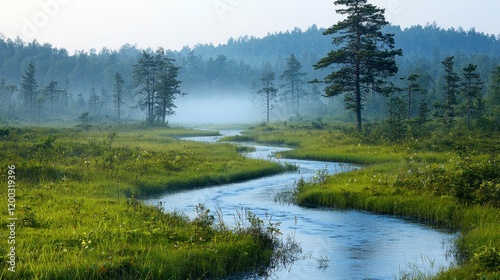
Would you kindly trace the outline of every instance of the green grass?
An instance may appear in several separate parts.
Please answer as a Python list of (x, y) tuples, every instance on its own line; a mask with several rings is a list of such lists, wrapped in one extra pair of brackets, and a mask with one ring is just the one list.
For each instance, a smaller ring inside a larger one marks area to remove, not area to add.
[[(255, 270), (260, 270), (271, 262), (275, 241), (272, 233), (273, 225), (262, 225), (232, 230), (214, 220), (207, 210), (202, 208), (197, 218), (191, 221), (179, 213), (164, 213), (161, 207), (144, 206), (138, 198), (180, 189), (188, 189), (245, 180), (286, 171), (287, 167), (266, 161), (249, 159), (239, 154), (237, 147), (229, 144), (208, 144), (177, 140), (181, 136), (217, 135), (217, 132), (198, 131), (182, 129), (126, 127), (94, 128), (87, 132), (70, 128), (9, 128), (2, 133), (0, 145), (1, 178), (4, 184), (0, 206), (4, 217), (7, 217), (7, 178), (9, 165), (15, 165), (16, 195), (16, 274), (7, 270), (8, 230), (0, 230), (0, 253), (1, 279), (182, 279), (219, 278)], [(7, 220), (3, 218), (0, 227), (7, 229)]]
[(473, 134), (445, 135), (438, 132), (421, 139), (409, 139), (402, 143), (395, 144), (379, 140), (369, 139), (354, 133), (346, 133), (347, 129), (337, 126), (328, 126), (323, 129), (315, 129), (306, 125), (275, 125), (256, 127), (248, 131), (246, 137), (262, 143), (291, 143), (297, 148), (283, 153), (284, 157), (353, 163), (363, 165), (362, 169), (346, 173), (337, 174), (312, 182), (299, 181), (292, 199), (300, 205), (310, 207), (332, 207), (340, 209), (358, 209), (375, 213), (393, 215), (421, 222), (433, 226), (461, 232), (456, 242), (456, 254), (461, 266), (437, 274), (436, 279), (500, 279), (500, 208), (500, 170), (494, 151), (500, 144), (499, 138), (482, 136)]

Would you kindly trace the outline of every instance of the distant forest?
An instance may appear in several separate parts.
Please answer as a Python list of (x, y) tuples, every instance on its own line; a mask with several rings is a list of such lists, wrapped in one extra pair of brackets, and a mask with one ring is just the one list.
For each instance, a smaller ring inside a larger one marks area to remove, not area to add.
[[(34, 66), (34, 76), (37, 85), (39, 110), (36, 122), (76, 120), (88, 111), (94, 120), (105, 119), (116, 120), (116, 112), (113, 99), (117, 73), (123, 78), (123, 119), (142, 118), (146, 115), (138, 106), (136, 91), (138, 86), (133, 77), (134, 67), (145, 53), (154, 55), (158, 50), (149, 49), (143, 50), (131, 45), (124, 45), (118, 50), (105, 49), (100, 50), (80, 51), (70, 54), (67, 50), (55, 48), (49, 44), (2, 38), (0, 33), (0, 123), (19, 123), (31, 121), (24, 111), (20, 92), (30, 64)], [(283, 108), (274, 111), (275, 117), (284, 120), (296, 118), (315, 118), (328, 116), (340, 120), (349, 120), (353, 117), (344, 109), (342, 100), (338, 98), (325, 99), (322, 95), (321, 85), (306, 83), (311, 80), (324, 77), (327, 71), (314, 71), (312, 65), (334, 48), (331, 37), (322, 35), (323, 29), (313, 26), (306, 30), (297, 29), (268, 35), (263, 38), (248, 37), (232, 38), (222, 45), (201, 45), (186, 47), (179, 51), (165, 50), (165, 56), (179, 68), (177, 78), (180, 82), (180, 91), (193, 99), (199, 96), (208, 97), (214, 94), (224, 94), (249, 98), (257, 93), (264, 69), (271, 69), (276, 75), (276, 85), (282, 93), (286, 92), (286, 81), (280, 78), (287, 69), (292, 54), (299, 63), (302, 76), (301, 89), (304, 105), (292, 112)], [(495, 70), (500, 63), (500, 41), (497, 37), (472, 30), (452, 29), (443, 29), (434, 24), (403, 29), (397, 26), (388, 26), (382, 31), (395, 34), (396, 48), (403, 49), (403, 56), (398, 58), (399, 73), (393, 78), (393, 83), (404, 89), (407, 78), (414, 74), (419, 76), (420, 93), (425, 93), (426, 102), (429, 106), (442, 99), (445, 70), (442, 63), (446, 58), (454, 56), (454, 71), (462, 77), (462, 70), (469, 64), (477, 65), (477, 71), (483, 84), (482, 94), (486, 97)], [(374, 95), (366, 102), (364, 117), (373, 120), (386, 118), (388, 102), (385, 98)]]

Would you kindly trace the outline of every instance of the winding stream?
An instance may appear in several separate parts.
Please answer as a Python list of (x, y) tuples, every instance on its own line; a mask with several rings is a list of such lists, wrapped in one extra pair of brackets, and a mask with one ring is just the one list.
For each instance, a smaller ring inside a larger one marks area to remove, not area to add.
[[(217, 208), (221, 208), (226, 223), (231, 224), (237, 211), (248, 209), (265, 221), (267, 215), (272, 217), (272, 222), (281, 222), (280, 228), (284, 236), (293, 235), (302, 248), (302, 257), (290, 267), (276, 272), (272, 279), (391, 279), (400, 278), (404, 272), (415, 273), (419, 272), (432, 275), (452, 264), (452, 259), (447, 258), (447, 253), (452, 246), (452, 240), (455, 236), (444, 231), (435, 230), (420, 224), (392, 217), (356, 211), (345, 211), (303, 208), (295, 205), (284, 205), (274, 201), (275, 195), (284, 190), (292, 190), (296, 181), (302, 177), (306, 179), (315, 175), (318, 170), (327, 169), (330, 174), (350, 170), (356, 167), (345, 164), (286, 159), (286, 162), (299, 165), (299, 172), (282, 174), (244, 182), (188, 191), (169, 193), (157, 198), (146, 200), (147, 204), (156, 205), (161, 201), (166, 211), (181, 211), (194, 218), (196, 205), (201, 203), (213, 211)], [(281, 147), (272, 147), (253, 144), (257, 151), (248, 154), (249, 157), (271, 159), (274, 153), (288, 149)], [(215, 142), (219, 137), (195, 137), (188, 140), (208, 142)], [(237, 131), (220, 131), (225, 135), (234, 135)]]

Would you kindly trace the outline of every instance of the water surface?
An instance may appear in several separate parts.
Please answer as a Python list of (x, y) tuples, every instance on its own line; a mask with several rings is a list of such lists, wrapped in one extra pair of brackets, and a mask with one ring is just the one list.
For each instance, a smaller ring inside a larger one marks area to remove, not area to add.
[[(282, 174), (239, 183), (166, 194), (160, 197), (147, 200), (146, 203), (156, 205), (161, 201), (166, 211), (181, 211), (192, 217), (196, 216), (195, 207), (201, 203), (213, 211), (217, 208), (223, 211), (225, 223), (232, 224), (237, 211), (241, 213), (247, 209), (265, 221), (272, 217), (272, 222), (281, 222), (280, 228), (284, 236), (292, 235), (302, 248), (301, 258), (291, 266), (276, 272), (272, 279), (392, 279), (399, 278), (403, 271), (419, 271), (427, 274), (433, 274), (451, 265), (452, 259), (446, 258), (451, 247), (454, 235), (416, 223), (389, 216), (372, 214), (358, 211), (342, 211), (327, 209), (312, 209), (275, 202), (275, 195), (285, 190), (292, 190), (296, 181), (302, 177), (308, 179), (315, 175), (317, 171), (327, 169), (330, 174), (350, 170), (357, 167), (349, 164), (331, 163), (303, 160), (279, 159), (300, 166), (297, 172)], [(250, 157), (277, 160), (273, 155), (288, 148), (267, 146), (252, 144), (257, 150), (247, 155)], [(215, 142), (219, 137), (195, 137), (188, 140)], [(239, 131), (225, 131), (225, 135), (235, 134)]]

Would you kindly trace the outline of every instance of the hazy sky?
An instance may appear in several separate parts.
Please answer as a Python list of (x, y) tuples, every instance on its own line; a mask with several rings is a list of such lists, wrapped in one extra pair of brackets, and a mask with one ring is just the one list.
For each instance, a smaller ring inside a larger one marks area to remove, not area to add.
[[(268, 33), (291, 30), (295, 27), (306, 29), (315, 23), (319, 27), (329, 27), (341, 18), (335, 13), (334, 0), (133, 0), (0, 0), (0, 33), (7, 37), (14, 38), (18, 36), (27, 41), (35, 39), (41, 43), (49, 43), (58, 48), (66, 48), (71, 53), (77, 50), (101, 49), (105, 47), (116, 49), (127, 43), (134, 44), (141, 48), (154, 48), (161, 47), (177, 50), (185, 46), (193, 46), (199, 43), (225, 43), (230, 37), (237, 38), (244, 35), (264, 36)], [(463, 27), (466, 31), (473, 27), (478, 31), (496, 35), (500, 34), (500, 21), (498, 15), (500, 8), (500, 0), (368, 0), (373, 4), (386, 10), (386, 17), (389, 22), (406, 27), (418, 24), (424, 25), (436, 21), (441, 27)]]

